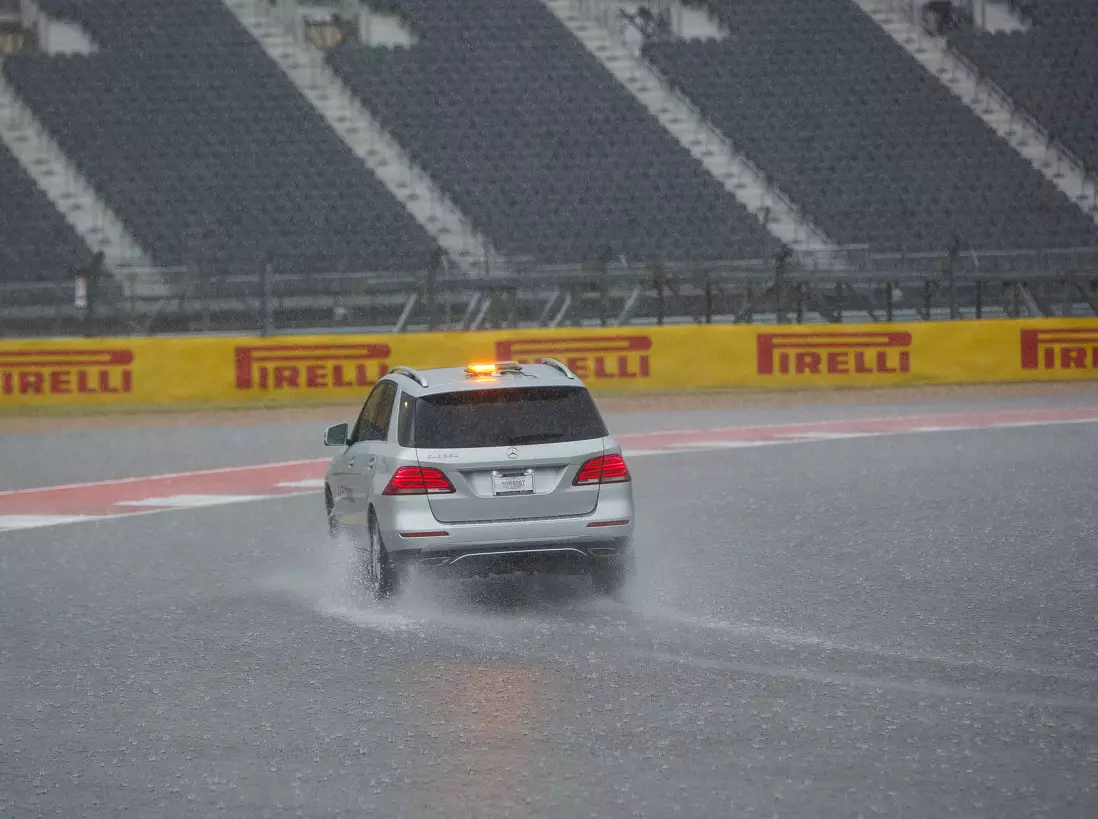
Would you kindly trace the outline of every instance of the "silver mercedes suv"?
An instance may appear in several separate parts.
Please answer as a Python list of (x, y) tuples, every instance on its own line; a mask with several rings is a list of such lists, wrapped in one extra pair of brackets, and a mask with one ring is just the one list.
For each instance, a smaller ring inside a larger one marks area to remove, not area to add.
[(339, 448), (325, 474), (325, 500), (331, 536), (350, 538), (357, 546), (359, 578), (372, 596), (389, 597), (409, 575), (420, 572), (484, 576), (495, 573), (547, 571), (590, 575), (598, 591), (618, 595), (632, 572), (634, 513), (631, 476), (616, 440), (611, 436), (589, 392), (578, 377), (556, 359), (545, 359), (535, 364), (502, 362), (423, 370), (395, 366), (372, 389), (354, 425), (340, 423), (326, 429), (324, 444)]

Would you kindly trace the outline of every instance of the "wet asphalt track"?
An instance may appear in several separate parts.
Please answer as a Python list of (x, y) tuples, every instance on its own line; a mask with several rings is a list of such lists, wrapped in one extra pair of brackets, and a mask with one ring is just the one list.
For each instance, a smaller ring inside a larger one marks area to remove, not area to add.
[[(1098, 424), (1073, 426), (902, 436), (639, 458), (632, 462), (640, 517), (640, 578), (626, 606), (598, 599), (581, 580), (512, 578), (419, 586), (390, 606), (365, 605), (342, 580), (349, 553), (326, 546), (319, 495), (0, 534), (0, 816), (178, 816), (845, 817), (1098, 816)], [(288, 424), (254, 429), (59, 433), (51, 438), (0, 437), (3, 488), (323, 455), (315, 424)], [(610, 418), (614, 431), (757, 422), (760, 412)], [(878, 407), (766, 411), (766, 421), (912, 411)], [(999, 399), (985, 407), (1040, 406), (1041, 401)], [(1098, 391), (1071, 399), (1074, 407), (1098, 404)], [(938, 412), (972, 405), (937, 402)]]

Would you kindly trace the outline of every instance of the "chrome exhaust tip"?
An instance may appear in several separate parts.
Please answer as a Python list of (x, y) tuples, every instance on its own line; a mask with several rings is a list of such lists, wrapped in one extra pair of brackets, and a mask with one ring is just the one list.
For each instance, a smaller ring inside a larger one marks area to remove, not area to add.
[(428, 557), (416, 561), (416, 566), (428, 568), (445, 565), (447, 563), (452, 559), (448, 557)]

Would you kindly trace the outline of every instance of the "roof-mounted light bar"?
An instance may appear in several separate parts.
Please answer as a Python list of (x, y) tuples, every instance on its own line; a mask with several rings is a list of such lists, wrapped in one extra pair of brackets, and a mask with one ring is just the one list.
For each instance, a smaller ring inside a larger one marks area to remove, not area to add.
[(558, 370), (566, 376), (567, 378), (575, 380), (576, 378), (575, 374), (566, 366), (561, 362), (553, 358), (541, 358), (540, 363), (550, 366)]
[(388, 374), (397, 375), (403, 375), (409, 378), (424, 388), (428, 387), (427, 381), (415, 370), (409, 367), (403, 366), (396, 366), (388, 370)]
[(471, 363), (464, 368), (466, 373), (472, 375), (480, 375), (484, 376), (501, 374), (506, 373), (522, 373), (522, 365), (518, 362), (512, 361)]

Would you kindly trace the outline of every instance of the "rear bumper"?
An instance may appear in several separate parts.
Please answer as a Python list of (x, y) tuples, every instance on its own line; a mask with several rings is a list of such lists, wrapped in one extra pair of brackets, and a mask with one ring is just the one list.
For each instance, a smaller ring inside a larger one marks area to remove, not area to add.
[(444, 550), (418, 550), (406, 549), (390, 554), (390, 558), (398, 571), (414, 568), (418, 572), (451, 576), (483, 576), (516, 572), (535, 572), (565, 574), (587, 574), (597, 563), (618, 560), (631, 548), (629, 538), (589, 544), (506, 547), (467, 547)]
[(378, 521), (387, 552), (394, 561), (421, 561), (433, 557), (449, 559), (433, 562), (471, 565), (488, 558), (472, 558), (473, 553), (529, 552), (542, 552), (545, 559), (552, 561), (587, 560), (632, 538), (634, 524), (634, 511), (631, 486), (627, 484), (607, 484), (600, 489), (599, 500), (593, 512), (584, 516), (527, 520), (471, 523), (443, 523), (435, 519), (425, 498), (419, 497), (400, 498), (377, 509)]

